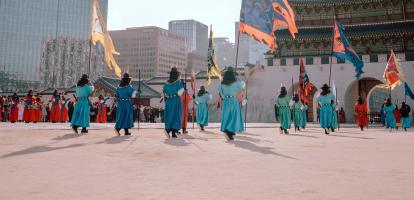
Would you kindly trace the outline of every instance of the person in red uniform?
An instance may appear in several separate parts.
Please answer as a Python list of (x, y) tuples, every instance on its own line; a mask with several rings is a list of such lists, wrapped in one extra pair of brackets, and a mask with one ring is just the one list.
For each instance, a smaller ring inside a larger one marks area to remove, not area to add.
[(67, 100), (63, 94), (60, 99), (60, 121), (61, 123), (65, 123), (68, 122), (68, 109), (67, 105), (70, 100), (69, 97)]
[(33, 121), (33, 115), (34, 115), (33, 111), (33, 106), (35, 99), (33, 95), (33, 91), (31, 90), (29, 90), (28, 93), (24, 99), (24, 104), (23, 119), (24, 122), (29, 123)]
[(43, 102), (40, 96), (39, 97), (39, 93), (36, 98), (36, 109), (34, 113), (35, 113), (34, 117), (34, 121), (37, 122), (41, 122), (41, 117)]
[(10, 100), (10, 106), (9, 121), (12, 123), (14, 123), (18, 121), (18, 104), (20, 103), (19, 98), (17, 94), (18, 93), (14, 93)]
[(182, 108), (182, 124), (183, 134), (187, 134), (188, 133), (187, 128), (188, 118), (189, 112), (189, 105), (191, 101), (191, 96), (189, 94), (187, 89), (185, 88), (183, 95), (179, 98), (181, 98)]
[(399, 111), (398, 105), (396, 105), (396, 109), (394, 110), (394, 114), (396, 122), (397, 126), (396, 124), (396, 129), (398, 130), (400, 126), (401, 128), (401, 115)]
[(97, 113), (97, 123), (106, 123), (107, 121), (107, 111), (106, 100), (108, 100), (104, 98), (102, 94), (101, 96), (100, 94), (97, 107), (98, 112)]
[(364, 131), (364, 127), (368, 127), (367, 110), (367, 106), (366, 104), (360, 96), (358, 99), (358, 103), (356, 104), (354, 108), (356, 119), (356, 120), (358, 127), (360, 127), (362, 131)]
[(55, 90), (52, 96), (50, 101), (52, 105), (51, 104), (50, 111), (50, 122), (55, 123), (60, 121), (60, 95), (59, 95), (57, 90)]

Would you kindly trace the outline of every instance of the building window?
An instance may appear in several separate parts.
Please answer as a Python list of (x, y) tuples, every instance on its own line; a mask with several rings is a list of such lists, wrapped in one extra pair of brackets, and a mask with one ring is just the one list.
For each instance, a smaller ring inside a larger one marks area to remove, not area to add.
[(321, 56), (321, 64), (330, 64), (330, 57), (328, 56)]
[(339, 58), (337, 58), (337, 64), (344, 64), (345, 63), (345, 59)]
[(313, 57), (306, 57), (306, 65), (313, 65), (314, 62)]
[(280, 61), (280, 66), (286, 66), (286, 58), (281, 58)]
[(378, 55), (376, 54), (371, 54), (370, 57), (370, 61), (371, 63), (375, 63), (378, 62)]
[(273, 66), (274, 65), (273, 60), (273, 58), (269, 58), (268, 60), (267, 58), (267, 65), (269, 66)]
[(294, 58), (293, 63), (293, 65), (299, 65), (299, 58)]

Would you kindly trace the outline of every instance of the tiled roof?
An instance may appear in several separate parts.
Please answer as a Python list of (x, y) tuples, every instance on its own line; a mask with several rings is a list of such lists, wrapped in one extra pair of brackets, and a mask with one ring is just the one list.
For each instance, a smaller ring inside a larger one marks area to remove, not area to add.
[[(380, 23), (362, 24), (345, 26), (345, 33), (347, 37), (352, 38), (352, 37), (363, 38), (365, 37), (370, 38), (376, 36), (400, 36), (408, 34), (414, 34), (414, 20), (409, 20), (407, 21), (388, 22)], [(298, 40), (309, 40), (332, 39), (333, 26), (324, 26), (322, 27), (300, 27), (296, 39)], [(288, 30), (284, 29), (285, 30), (277, 30), (275, 33), (277, 40), (281, 41), (288, 40), (293, 40)]]
[[(141, 81), (141, 83), (137, 80), (132, 79), (131, 84), (131, 85), (134, 89), (138, 89), (140, 84), (141, 88), (141, 92), (142, 91), (141, 97), (152, 98), (160, 98), (161, 96), (161, 94), (149, 86), (143, 81)], [(95, 82), (100, 83), (105, 86), (114, 91), (115, 91), (119, 84), (120, 83), (120, 79), (111, 78), (107, 77), (101, 77)]]

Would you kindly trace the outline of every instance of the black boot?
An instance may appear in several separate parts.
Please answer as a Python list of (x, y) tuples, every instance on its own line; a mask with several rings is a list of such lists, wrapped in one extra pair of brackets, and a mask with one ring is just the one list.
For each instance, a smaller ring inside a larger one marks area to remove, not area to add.
[(404, 131), (407, 132), (407, 128), (404, 128)]
[(329, 135), (330, 134), (328, 130), (328, 129), (325, 128), (324, 130), (326, 135)]
[(188, 132), (186, 128), (183, 128), (183, 134), (187, 134)]
[(115, 128), (115, 134), (118, 136), (120, 136), (120, 129), (119, 128)]
[(81, 134), (82, 133), (88, 133), (88, 130), (86, 128), (82, 128)]
[(230, 141), (234, 141), (234, 139), (235, 133), (231, 132), (229, 132), (229, 137)]
[(362, 132), (363, 130), (364, 132), (364, 127), (362, 126), (360, 126)]
[(170, 134), (171, 130), (167, 129), (169, 130), (166, 130), (164, 131), (165, 135), (167, 138), (168, 139), (170, 139)]
[(331, 128), (331, 132), (335, 132), (335, 129), (333, 128)]
[(130, 133), (129, 133), (128, 129), (124, 129), (125, 131), (125, 136), (130, 136), (132, 134)]
[(72, 131), (73, 129), (74, 134), (78, 134), (78, 129), (77, 131), (78, 127), (76, 126), (72, 126)]
[(204, 126), (205, 125), (200, 125), (201, 131), (205, 131)]
[(287, 129), (284, 129), (284, 134), (288, 135), (289, 133)]
[(179, 131), (173, 130), (172, 131), (172, 138), (178, 138), (176, 133)]

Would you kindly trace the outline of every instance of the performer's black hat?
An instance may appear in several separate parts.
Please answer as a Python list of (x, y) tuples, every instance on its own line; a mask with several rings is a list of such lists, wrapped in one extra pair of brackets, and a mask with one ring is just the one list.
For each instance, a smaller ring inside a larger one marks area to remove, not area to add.
[(82, 79), (86, 79), (87, 80), (88, 79), (88, 75), (87, 74), (83, 74), (81, 78)]
[(201, 86), (200, 89), (201, 90), (205, 91), (205, 89), (206, 91), (205, 86)]
[(121, 79), (127, 80), (131, 80), (130, 75), (128, 73), (124, 73), (123, 76), (123, 78)]
[(324, 84), (321, 88), (322, 89), (330, 89), (331, 88), (328, 84)]
[(285, 86), (284, 87), (283, 85), (280, 89), (280, 92), (284, 91), (285, 93), (287, 90)]

